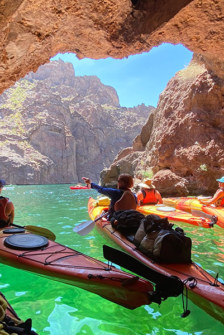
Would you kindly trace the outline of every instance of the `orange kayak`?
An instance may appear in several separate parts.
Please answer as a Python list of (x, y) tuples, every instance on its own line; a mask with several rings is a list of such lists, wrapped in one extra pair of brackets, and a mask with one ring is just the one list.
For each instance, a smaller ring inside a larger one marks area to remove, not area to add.
[(163, 201), (165, 205), (174, 207), (177, 209), (191, 213), (196, 211), (208, 214), (214, 216), (218, 217), (217, 225), (218, 225), (222, 228), (224, 228), (224, 207), (216, 207), (212, 205), (208, 206), (201, 203), (198, 199), (199, 198), (176, 197), (170, 198), (164, 198)]
[[(119, 248), (124, 250), (127, 253), (149, 268), (167, 276), (176, 276), (186, 285), (188, 292), (188, 297), (197, 305), (218, 320), (224, 323), (224, 285), (195, 263), (193, 262), (189, 264), (159, 264), (153, 261), (138, 250), (134, 244), (127, 239), (118, 231), (114, 230), (110, 223), (105, 217), (95, 222), (96, 226), (104, 236), (108, 238), (116, 244)], [(106, 207), (101, 206), (95, 206), (95, 202), (93, 198), (90, 198), (88, 204), (88, 209), (89, 215), (92, 220), (96, 219)]]
[(164, 206), (166, 205), (162, 204), (160, 205), (146, 205), (140, 206), (136, 209), (140, 212), (145, 215), (154, 214), (159, 216), (163, 218), (167, 217), (169, 221), (176, 223), (180, 223), (183, 222), (191, 224), (196, 226), (200, 226), (205, 228), (209, 228), (213, 227), (213, 223), (208, 219), (201, 217), (194, 216), (190, 213), (185, 212), (174, 207)]
[[(42, 236), (31, 234), (27, 232), (10, 234), (8, 229), (0, 228), (0, 262), (13, 267), (30, 271), (49, 278), (58, 281), (81, 288), (99, 295), (106, 299), (130, 309), (134, 309), (142, 305), (150, 304), (150, 293), (153, 292), (153, 287), (150, 283), (131, 274), (120, 270), (58, 243), (49, 240)], [(7, 233), (3, 233), (5, 229)]]

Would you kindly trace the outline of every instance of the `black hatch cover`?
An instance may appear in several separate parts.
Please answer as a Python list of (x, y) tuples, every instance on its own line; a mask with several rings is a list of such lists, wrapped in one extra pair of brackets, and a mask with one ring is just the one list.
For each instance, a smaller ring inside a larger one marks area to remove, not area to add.
[(48, 239), (45, 237), (39, 235), (31, 234), (15, 234), (10, 236), (9, 236), (5, 239), (4, 244), (8, 247), (15, 249), (24, 249), (29, 250), (38, 249), (44, 247), (48, 245)]

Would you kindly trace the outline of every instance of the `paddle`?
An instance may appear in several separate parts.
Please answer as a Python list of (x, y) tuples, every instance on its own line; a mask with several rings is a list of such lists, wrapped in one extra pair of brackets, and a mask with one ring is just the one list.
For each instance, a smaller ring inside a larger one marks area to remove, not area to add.
[(142, 263), (138, 260), (122, 251), (113, 248), (103, 244), (103, 252), (104, 258), (137, 274), (147, 279), (156, 284), (156, 291), (160, 294), (162, 298), (166, 299), (168, 297), (173, 296), (177, 296), (183, 293), (184, 285), (181, 280), (177, 277), (173, 276), (167, 276), (160, 273), (150, 268)]
[(104, 213), (96, 219), (93, 221), (87, 221), (78, 225), (79, 226), (74, 227), (73, 230), (75, 232), (82, 236), (84, 236), (88, 234), (94, 227), (96, 222), (107, 215), (109, 213), (107, 212), (105, 213)]
[(56, 237), (54, 233), (51, 231), (45, 228), (40, 227), (36, 226), (29, 225), (25, 226), (21, 226), (16, 224), (11, 224), (11, 225), (19, 228), (23, 228), (35, 234), (43, 236), (53, 241), (55, 241)]
[(195, 216), (199, 217), (203, 217), (210, 220), (212, 222), (209, 222), (209, 224), (212, 228), (214, 225), (215, 224), (216, 224), (218, 220), (218, 217), (217, 216), (208, 214), (200, 210), (194, 209), (192, 209), (191, 212), (192, 215)]

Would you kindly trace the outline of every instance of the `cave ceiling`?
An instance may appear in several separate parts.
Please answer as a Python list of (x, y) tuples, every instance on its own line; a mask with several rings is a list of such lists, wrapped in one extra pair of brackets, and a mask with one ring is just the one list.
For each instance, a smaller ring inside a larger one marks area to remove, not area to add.
[(193, 52), (200, 54), (209, 67), (221, 77), (224, 77), (224, 33), (224, 1), (212, 0), (131, 0), (84, 0), (80, 1), (68, 0), (0, 0), (0, 45), (1, 49), (0, 74), (0, 93), (31, 71), (36, 71), (40, 65), (47, 63), (49, 59), (59, 53), (71, 52), (76, 54), (79, 59), (86, 57), (96, 59), (111, 57), (120, 59), (131, 55), (149, 51), (153, 47), (163, 43), (182, 44)]

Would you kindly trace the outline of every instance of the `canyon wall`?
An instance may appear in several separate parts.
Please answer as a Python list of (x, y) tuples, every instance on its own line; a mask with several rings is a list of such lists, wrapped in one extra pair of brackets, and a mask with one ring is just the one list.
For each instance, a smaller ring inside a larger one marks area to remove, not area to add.
[[(0, 5), (0, 93), (10, 87), (31, 71), (37, 71), (40, 65), (47, 63), (51, 57), (60, 52), (74, 52), (80, 59), (86, 57), (97, 59), (107, 57), (121, 58), (131, 55), (149, 51), (154, 47), (166, 42), (176, 44), (181, 43), (195, 53), (194, 75), (187, 81), (182, 72), (182, 79), (178, 74), (169, 84), (167, 89), (163, 92), (157, 109), (134, 142), (133, 147), (121, 152), (116, 160), (121, 161), (128, 153), (132, 155), (132, 165), (127, 164), (126, 169), (142, 175), (142, 169), (149, 169), (157, 177), (160, 172), (160, 186), (163, 172), (163, 190), (165, 195), (168, 189), (179, 194), (191, 192), (212, 192), (216, 184), (215, 178), (223, 174), (222, 150), (223, 142), (222, 134), (223, 125), (217, 118), (223, 119), (223, 106), (222, 83), (224, 76), (224, 2), (217, 0), (186, 0), (182, 1), (170, 0), (140, 0), (136, 1), (124, 0), (108, 0), (75, 2), (71, 0), (30, 1), (26, 0), (7, 1), (1, 0)], [(66, 142), (65, 147), (74, 148), (74, 144)], [(120, 163), (115, 166), (122, 171), (123, 167)], [(112, 175), (117, 175), (117, 168), (114, 168)], [(91, 103), (87, 106), (91, 111)], [(17, 129), (13, 135), (17, 137)], [(188, 146), (182, 142), (184, 138)], [(51, 166), (47, 163), (46, 170)], [(181, 132), (177, 131), (180, 126)]]
[(100, 172), (104, 167), (109, 166), (118, 152), (124, 147), (131, 146), (133, 139), (140, 131), (145, 120), (154, 108), (141, 105), (134, 108), (120, 107), (118, 97), (114, 88), (102, 84), (98, 77), (92, 76), (77, 77), (71, 63), (65, 63), (59, 60), (40, 67), (36, 73), (31, 73), (19, 81), (12, 87), (4, 92), (0, 97), (0, 152), (1, 178), (5, 178), (9, 184), (30, 184), (71, 183), (81, 181), (81, 177), (86, 175), (98, 182)]
[(114, 184), (119, 174), (126, 171), (136, 176), (136, 182), (147, 176), (152, 177), (155, 185), (164, 196), (174, 195), (205, 194), (215, 191), (218, 185), (216, 179), (224, 175), (224, 80), (216, 75), (206, 67), (201, 57), (195, 55), (189, 66), (176, 74), (169, 82), (166, 88), (161, 94), (157, 108), (150, 116), (148, 121), (144, 126), (140, 134), (134, 139), (132, 150), (125, 151), (117, 157), (109, 169), (104, 170), (101, 176), (104, 184)]

